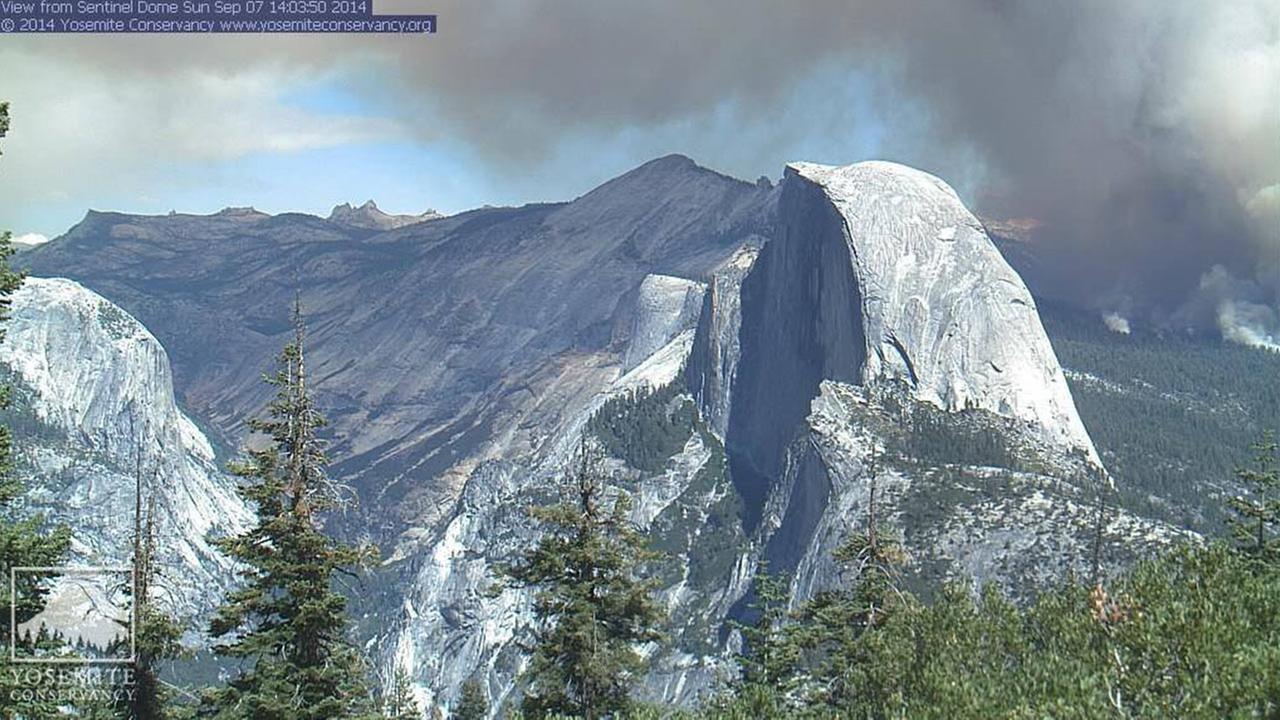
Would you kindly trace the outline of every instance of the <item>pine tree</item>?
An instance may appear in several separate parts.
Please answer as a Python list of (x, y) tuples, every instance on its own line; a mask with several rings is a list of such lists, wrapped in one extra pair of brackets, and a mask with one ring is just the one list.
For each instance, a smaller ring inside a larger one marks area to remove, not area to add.
[(1255, 454), (1253, 467), (1237, 468), (1236, 477), (1249, 493), (1228, 499), (1228, 508), (1231, 514), (1228, 520), (1233, 535), (1244, 551), (1260, 559), (1269, 561), (1280, 559), (1280, 470), (1277, 466), (1277, 442), (1273, 431), (1265, 430), (1259, 440), (1250, 445)]
[[(191, 708), (181, 706), (169, 687), (160, 679), (158, 665), (161, 660), (182, 656), (183, 652), (180, 642), (182, 630), (175, 620), (156, 603), (155, 584), (160, 574), (156, 561), (157, 545), (156, 515), (153, 473), (150, 483), (145, 482), (141, 459), (143, 453), (139, 447), (135, 467), (135, 514), (133, 550), (133, 577), (128, 593), (134, 604), (134, 657), (131, 692), (117, 693), (118, 715), (127, 720), (163, 720), (185, 716)], [(118, 648), (111, 648), (112, 655), (119, 655)]]
[(483, 720), (488, 716), (489, 706), (480, 682), (473, 678), (468, 680), (463, 684), (457, 706), (453, 714), (454, 720)]
[(900, 591), (901, 579), (900, 569), (906, 561), (906, 554), (898, 540), (880, 526), (878, 500), (878, 458), (873, 455), (868, 465), (869, 491), (864, 533), (852, 535), (833, 555), (838, 563), (856, 574), (856, 579), (848, 588), (819, 594), (803, 608), (801, 613), (802, 627), (795, 632), (796, 641), (819, 658), (811, 676), (817, 681), (818, 700), (838, 708), (879, 682), (876, 669), (867, 660), (867, 648), (872, 635), (897, 611), (912, 604), (911, 596)]
[(630, 688), (635, 673), (643, 666), (635, 645), (659, 639), (660, 609), (652, 597), (654, 581), (637, 579), (634, 573), (641, 564), (654, 558), (642, 535), (628, 522), (629, 499), (624, 493), (611, 502), (606, 499), (601, 453), (595, 445), (584, 442), (572, 463), (565, 482), (573, 497), (553, 506), (532, 508), (531, 513), (548, 530), (538, 546), (513, 566), (502, 569), (512, 584), (536, 588), (535, 613), (541, 625), (529, 671), (523, 709), (527, 716), (538, 718), (559, 714), (594, 720), (618, 714), (631, 707)]
[(413, 693), (412, 686), (408, 672), (402, 668), (396, 667), (390, 688), (385, 691), (382, 700), (382, 715), (390, 720), (421, 720), (424, 716)]
[[(42, 516), (31, 516), (24, 520), (14, 520), (11, 509), (24, 493), (24, 485), (14, 472), (11, 435), (7, 427), (0, 426), (0, 579), (0, 606), (7, 610), (0, 613), (0, 632), (6, 640), (12, 636), (12, 620), (20, 626), (35, 617), (43, 609), (52, 575), (46, 574), (20, 573), (15, 578), (16, 601), (12, 617), (7, 609), (14, 600), (8, 580), (12, 567), (53, 566), (62, 560), (70, 542), (70, 532), (65, 526), (50, 529)], [(20, 693), (10, 692), (23, 689), (16, 685), (12, 673), (0, 672), (0, 717), (21, 717), (31, 719), (62, 716), (52, 703), (22, 701)], [(11, 235), (7, 231), (0, 234), (0, 342), (4, 336), (3, 324), (8, 318), (12, 294), (18, 290), (25, 277), (11, 268), (8, 262), (15, 252), (10, 241)], [(9, 128), (8, 103), (0, 103), (0, 139), (5, 136)], [(38, 639), (30, 644), (22, 644), (13, 650), (17, 655), (30, 654), (42, 640)], [(11, 387), (0, 385), (0, 408), (10, 403)], [(47, 648), (47, 634), (42, 626), (41, 631)]]
[(754, 586), (755, 598), (751, 606), (757, 617), (755, 623), (739, 626), (746, 646), (740, 659), (743, 685), (754, 685), (766, 688), (780, 696), (787, 692), (794, 676), (794, 668), (799, 659), (799, 650), (789, 637), (788, 626), (789, 589), (784, 577), (769, 574), (767, 563), (762, 561)]
[(767, 718), (785, 716), (790, 709), (789, 696), (797, 686), (800, 676), (801, 647), (797, 641), (791, 615), (788, 611), (789, 602), (788, 585), (783, 577), (769, 573), (767, 563), (762, 561), (753, 586), (754, 598), (749, 606), (756, 619), (751, 624), (733, 623), (741, 631), (744, 648), (737, 658), (741, 677), (711, 698), (708, 709), (714, 711), (717, 716)]
[(336, 577), (373, 559), (370, 549), (343, 544), (322, 530), (322, 514), (334, 508), (347, 490), (328, 479), (326, 457), (317, 432), (324, 424), (307, 384), (301, 305), (294, 303), (294, 337), (279, 356), (277, 370), (267, 381), (277, 390), (265, 419), (252, 419), (250, 428), (268, 437), (266, 448), (249, 450), (247, 460), (233, 465), (232, 471), (246, 481), (239, 492), (256, 508), (257, 524), (245, 533), (219, 541), (222, 551), (243, 565), (243, 587), (232, 592), (211, 623), (211, 635), (230, 638), (216, 649), (220, 652), (252, 663), (225, 687), (207, 692), (201, 714), (217, 718), (253, 718), (257, 720), (331, 720), (375, 715), (370, 703), (364, 660), (349, 639), (345, 597), (333, 587)]

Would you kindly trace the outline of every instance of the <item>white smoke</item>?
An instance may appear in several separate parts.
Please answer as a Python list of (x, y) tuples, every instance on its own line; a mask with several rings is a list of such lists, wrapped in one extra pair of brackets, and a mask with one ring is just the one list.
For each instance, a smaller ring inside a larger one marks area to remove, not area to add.
[(1265, 305), (1229, 299), (1221, 302), (1218, 308), (1217, 320), (1224, 339), (1244, 345), (1280, 352), (1280, 317), (1275, 310)]
[(1238, 278), (1221, 266), (1215, 266), (1201, 277), (1197, 295), (1179, 312), (1181, 321), (1200, 326), (1206, 319), (1214, 323), (1226, 341), (1280, 352), (1280, 312), (1267, 303), (1273, 295), (1257, 282)]
[(1116, 312), (1108, 312), (1103, 315), (1103, 321), (1107, 328), (1113, 332), (1126, 335), (1131, 334), (1131, 328), (1129, 320)]

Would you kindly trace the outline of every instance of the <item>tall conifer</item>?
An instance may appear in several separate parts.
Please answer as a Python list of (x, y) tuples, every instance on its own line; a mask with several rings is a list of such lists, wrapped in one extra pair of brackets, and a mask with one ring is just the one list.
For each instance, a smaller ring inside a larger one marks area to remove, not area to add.
[(370, 703), (363, 658), (348, 638), (347, 599), (333, 587), (337, 576), (365, 563), (372, 555), (365, 548), (348, 545), (324, 533), (322, 516), (342, 500), (345, 489), (328, 479), (323, 445), (316, 433), (325, 423), (313, 400), (307, 377), (304, 350), (305, 333), (300, 303), (294, 303), (294, 336), (278, 357), (276, 372), (266, 380), (277, 391), (265, 418), (249, 421), (250, 428), (268, 439), (264, 447), (247, 451), (248, 459), (231, 467), (245, 482), (239, 492), (257, 511), (257, 524), (245, 533), (219, 542), (223, 552), (243, 564), (243, 587), (232, 592), (211, 623), (212, 636), (225, 638), (219, 652), (244, 659), (248, 665), (224, 687), (207, 693), (201, 712), (217, 718), (253, 718), (257, 720), (333, 720), (376, 715)]
[(532, 508), (531, 513), (547, 530), (539, 545), (516, 564), (503, 571), (511, 583), (536, 588), (535, 613), (541, 623), (534, 655), (529, 669), (523, 711), (532, 719), (565, 714), (590, 720), (617, 715), (631, 706), (630, 685), (643, 664), (635, 646), (660, 638), (656, 629), (662, 613), (652, 596), (654, 582), (636, 578), (636, 569), (654, 557), (642, 535), (628, 522), (629, 497), (607, 498), (601, 454), (596, 447), (584, 442), (566, 477), (569, 497), (557, 505)]
[(1228, 519), (1232, 534), (1241, 548), (1255, 557), (1265, 560), (1280, 560), (1280, 457), (1274, 432), (1267, 430), (1250, 448), (1255, 452), (1252, 466), (1242, 467), (1236, 470), (1237, 478), (1247, 491), (1249, 495), (1239, 495), (1228, 499), (1228, 508), (1232, 515)]

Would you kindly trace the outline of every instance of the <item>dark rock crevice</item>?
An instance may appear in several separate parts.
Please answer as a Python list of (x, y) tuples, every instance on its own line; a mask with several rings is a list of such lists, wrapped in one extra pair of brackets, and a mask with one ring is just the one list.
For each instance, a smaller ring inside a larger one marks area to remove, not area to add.
[[(793, 175), (785, 181), (779, 202), (777, 230), (741, 286), (740, 361), (732, 386), (733, 399), (725, 435), (732, 476), (745, 503), (744, 522), (749, 532), (757, 528), (768, 494), (783, 471), (786, 451), (802, 428), (822, 379), (858, 383), (865, 358), (861, 300), (841, 217), (818, 186)], [(804, 472), (793, 491), (810, 499), (801, 505), (813, 509), (812, 499), (826, 494), (822, 488), (801, 486), (814, 481), (823, 473)], [(797, 517), (794, 526), (803, 527), (807, 521)]]

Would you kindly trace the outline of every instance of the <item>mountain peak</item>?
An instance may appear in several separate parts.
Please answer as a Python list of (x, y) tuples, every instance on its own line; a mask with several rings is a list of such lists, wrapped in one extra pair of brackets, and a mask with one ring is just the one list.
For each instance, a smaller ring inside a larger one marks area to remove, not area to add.
[(647, 167), (669, 169), (696, 168), (700, 167), (694, 160), (682, 154), (676, 153), (672, 153), (654, 159), (643, 164), (639, 167), (643, 168)]
[(348, 202), (335, 206), (328, 217), (329, 221), (345, 226), (365, 229), (390, 230), (441, 217), (443, 216), (433, 209), (417, 215), (403, 214), (390, 214), (381, 210), (372, 198), (356, 208)]
[(737, 178), (731, 178), (701, 165), (689, 157), (678, 153), (673, 153), (650, 160), (623, 174), (618, 178), (683, 175), (700, 175), (715, 176), (740, 182)]

